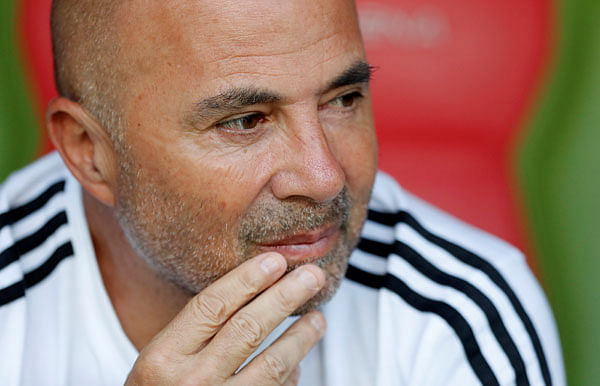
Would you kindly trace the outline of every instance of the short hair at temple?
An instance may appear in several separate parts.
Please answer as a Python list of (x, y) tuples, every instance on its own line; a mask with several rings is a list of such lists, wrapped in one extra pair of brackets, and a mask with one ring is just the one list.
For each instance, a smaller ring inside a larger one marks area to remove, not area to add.
[(119, 51), (119, 42), (115, 19), (115, 13), (118, 0), (53, 0), (51, 14), (51, 31), (55, 70), (55, 81), (59, 95), (79, 103), (91, 113), (104, 127), (114, 141), (120, 137), (122, 121), (119, 109), (118, 80), (119, 76), (116, 61)]

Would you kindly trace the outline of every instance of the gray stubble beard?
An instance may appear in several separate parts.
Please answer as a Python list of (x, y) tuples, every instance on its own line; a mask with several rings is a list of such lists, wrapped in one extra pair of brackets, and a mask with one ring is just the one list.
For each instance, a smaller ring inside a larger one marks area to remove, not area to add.
[[(188, 202), (173, 192), (167, 191), (140, 173), (132, 174), (132, 163), (123, 166), (120, 184), (122, 188), (117, 213), (119, 221), (129, 242), (136, 252), (158, 275), (192, 295), (196, 294), (229, 271), (256, 254), (255, 246), (265, 239), (276, 237), (281, 238), (295, 233), (312, 230), (333, 223), (340, 226), (340, 237), (333, 249), (314, 263), (325, 270), (327, 282), (321, 291), (293, 313), (302, 314), (318, 307), (330, 299), (338, 289), (347, 269), (349, 257), (357, 242), (366, 214), (366, 203), (356, 203), (361, 206), (354, 208), (346, 188), (331, 202), (324, 204), (301, 200), (282, 202), (263, 203), (251, 208), (242, 221), (236, 238), (218, 238), (223, 230), (206, 229), (201, 233), (199, 219), (208, 217), (203, 210), (211, 203), (202, 203), (193, 210), (189, 209), (189, 202), (199, 202), (188, 198)], [(222, 224), (230, 232), (235, 231), (227, 222)], [(358, 220), (360, 224), (349, 224), (353, 220)], [(361, 212), (352, 217), (352, 210)], [(297, 266), (289, 266), (288, 271), (294, 270)]]

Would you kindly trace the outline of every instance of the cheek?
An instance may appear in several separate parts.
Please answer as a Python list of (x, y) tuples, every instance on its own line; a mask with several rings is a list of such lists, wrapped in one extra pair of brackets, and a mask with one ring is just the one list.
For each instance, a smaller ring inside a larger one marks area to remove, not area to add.
[(363, 198), (369, 196), (371, 190), (377, 167), (377, 144), (374, 130), (372, 124), (366, 122), (362, 125), (357, 127), (349, 128), (335, 136), (335, 143), (333, 147), (337, 159), (344, 171), (349, 189), (357, 197)]
[(174, 171), (170, 176), (169, 184), (183, 195), (192, 201), (196, 198), (206, 203), (206, 212), (215, 212), (209, 214), (233, 226), (237, 224), (268, 182), (269, 178), (268, 170), (269, 160), (253, 152), (246, 152), (242, 151), (226, 154), (214, 152), (202, 152), (183, 147), (177, 152), (178, 156), (170, 160)]

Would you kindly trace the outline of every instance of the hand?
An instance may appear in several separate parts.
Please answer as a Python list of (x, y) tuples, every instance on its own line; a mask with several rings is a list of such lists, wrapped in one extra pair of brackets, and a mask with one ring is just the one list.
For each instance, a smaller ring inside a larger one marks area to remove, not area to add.
[(171, 322), (142, 350), (127, 380), (125, 385), (156, 385), (161, 384), (198, 385), (295, 385), (298, 381), (298, 364), (323, 335), (325, 327), (325, 319), (319, 312), (313, 311), (301, 317), (276, 341), (240, 371), (234, 374), (239, 367), (258, 347), (271, 331), (295, 310), (318, 292), (325, 283), (324, 271), (313, 265), (304, 265), (282, 277), (287, 267), (285, 259), (277, 253), (266, 253), (249, 260), (228, 273), (195, 296)]

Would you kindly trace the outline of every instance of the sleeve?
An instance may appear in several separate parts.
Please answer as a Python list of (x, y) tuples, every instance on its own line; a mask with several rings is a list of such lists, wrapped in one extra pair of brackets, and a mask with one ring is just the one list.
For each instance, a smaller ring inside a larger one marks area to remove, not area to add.
[[(409, 252), (404, 252), (402, 261), (390, 270), (396, 273), (401, 271), (413, 294), (415, 306), (427, 314), (427, 330), (422, 335), (415, 357), (413, 371), (409, 379), (411, 385), (468, 385), (472, 384), (499, 385), (529, 384), (538, 385), (565, 385), (565, 377), (559, 340), (553, 316), (544, 294), (521, 254), (512, 248), (506, 248), (501, 259), (479, 260), (479, 265), (458, 271), (451, 264), (439, 264), (443, 261), (434, 257), (427, 264), (423, 262), (407, 264)], [(436, 251), (424, 251), (422, 246), (414, 246), (424, 255), (435, 255)], [(448, 253), (448, 258), (456, 258)], [(415, 269), (416, 264), (423, 265)]]
[[(441, 286), (418, 277), (412, 268), (407, 265), (392, 265), (390, 273), (403, 282), (404, 289), (388, 283), (395, 291), (384, 289), (380, 301), (382, 315), (381, 338), (382, 385), (393, 385), (402, 384), (419, 386), (428, 385), (511, 385), (520, 384), (543, 385), (565, 385), (565, 377), (559, 340), (552, 314), (541, 289), (522, 258), (517, 256), (505, 267), (499, 267), (499, 272), (505, 276), (526, 316), (526, 322), (503, 291), (493, 289), (488, 279), (474, 272), (474, 276), (463, 278), (477, 284), (481, 295), (487, 298), (489, 303), (450, 286)], [(402, 274), (397, 274), (399, 267), (403, 270)]]
[(26, 320), (26, 306), (25, 299), (19, 296), (24, 290), (23, 280), (24, 275), (19, 262), (11, 262), (7, 257), (14, 242), (7, 219), (9, 211), (8, 200), (2, 185), (0, 185), (0, 359), (0, 377), (3, 385), (11, 386), (20, 384), (21, 376), (21, 360), (23, 356)]
[(386, 259), (386, 274), (382, 279), (383, 295), (381, 303), (384, 323), (381, 327), (381, 371), (386, 373), (384, 384), (433, 385), (508, 385), (521, 384), (544, 385), (565, 385), (565, 377), (559, 338), (551, 309), (540, 286), (527, 265), (523, 255), (513, 247), (491, 235), (470, 226), (415, 197), (390, 183), (385, 185), (387, 195), (375, 202), (378, 210), (370, 210), (369, 221), (383, 227), (394, 228), (394, 240), (365, 241), (360, 247)]

